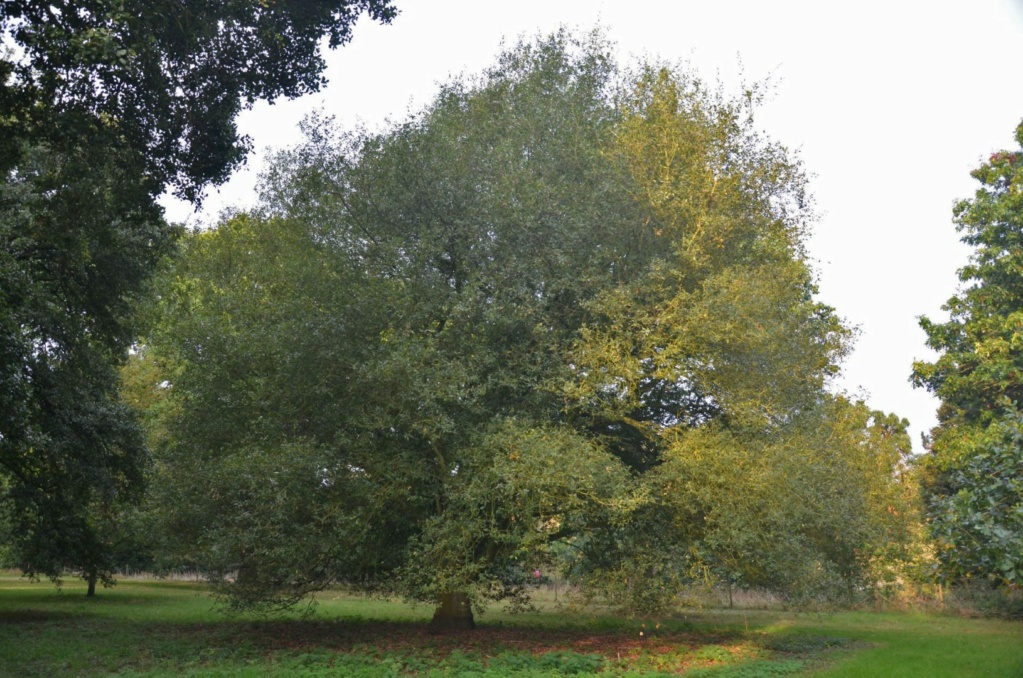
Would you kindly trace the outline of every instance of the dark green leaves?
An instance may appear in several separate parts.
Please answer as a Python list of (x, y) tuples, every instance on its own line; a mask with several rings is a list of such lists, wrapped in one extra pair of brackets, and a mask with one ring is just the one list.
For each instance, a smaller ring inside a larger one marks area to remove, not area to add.
[[(275, 157), (265, 175), (260, 206), (188, 241), (183, 257), (161, 286), (162, 322), (149, 348), (170, 367), (165, 425), (160, 427), (168, 516), (182, 509), (190, 518), (177, 524), (198, 561), (242, 607), (272, 606), (338, 580), (360, 588), (388, 588), (420, 600), (462, 590), (475, 602), (510, 597), (522, 602), (534, 569), (554, 567), (587, 589), (634, 608), (662, 609), (676, 602), (681, 585), (712, 575), (790, 593), (811, 579), (818, 590), (849, 590), (870, 580), (873, 557), (904, 539), (902, 483), (895, 475), (906, 449), (901, 421), (886, 422), (894, 442), (879, 435), (880, 415), (824, 393), (848, 336), (832, 309), (818, 303), (801, 243), (807, 220), (802, 170), (784, 150), (761, 140), (743, 103), (709, 91), (684, 73), (646, 67), (623, 79), (600, 39), (579, 40), (562, 33), (513, 47), (480, 77), (447, 83), (427, 109), (377, 132), (339, 132), (324, 118), (306, 121), (307, 143)], [(341, 476), (320, 489), (309, 481), (316, 466)], [(309, 524), (309, 515), (332, 517), (322, 530)]]
[(928, 502), (931, 531), (936, 541), (943, 578), (951, 581), (989, 577), (1004, 585), (1014, 585), (1023, 581), (1023, 419), (1015, 407), (1009, 406), (999, 419), (983, 430), (973, 429), (961, 430), (964, 439), (960, 444), (959, 461), (941, 475), (940, 481), (932, 485)]
[[(234, 119), (241, 108), (259, 99), (291, 98), (320, 89), (324, 65), (319, 49), (324, 35), (332, 48), (348, 42), (356, 19), (365, 12), (376, 20), (389, 21), (396, 13), (389, 0), (351, 0), (254, 2), (233, 0), (183, 2), (123, 0), (93, 0), (86, 2), (18, 0), (0, 5), (0, 30), (23, 50), (23, 58), (4, 57), (0, 71), (12, 74), (0, 83), (0, 111), (16, 120), (18, 135), (62, 145), (95, 119), (117, 131), (121, 142), (146, 158), (145, 172), (161, 186), (171, 182), (183, 197), (196, 199), (206, 184), (222, 182), (244, 157), (247, 141), (238, 137)], [(11, 159), (4, 157), (5, 170)]]
[(247, 142), (236, 134), (235, 115), (256, 99), (294, 96), (318, 88), (322, 80), (321, 37), (334, 47), (349, 40), (354, 20), (364, 12), (385, 22), (395, 14), (388, 0), (313, 2), (187, 2), (119, 0), (56, 1), (18, 0), (0, 3), (0, 216), (0, 488), (24, 570), (58, 576), (64, 567), (86, 567), (102, 577), (111, 565), (99, 545), (123, 502), (139, 495), (148, 455), (132, 414), (118, 401), (116, 369), (139, 330), (131, 307), (176, 237), (176, 229), (165, 223), (155, 199), (171, 185), (185, 198), (199, 200), (205, 185), (222, 181), (244, 156)]
[[(955, 219), (963, 241), (975, 248), (969, 264), (958, 272), (964, 288), (944, 306), (951, 318), (944, 324), (921, 318), (930, 346), (941, 354), (935, 363), (915, 362), (912, 380), (937, 395), (942, 400), (938, 426), (932, 433), (932, 454), (924, 460), (931, 527), (937, 543), (942, 576), (954, 582), (969, 577), (988, 577), (1003, 584), (1017, 584), (1020, 576), (1020, 448), (1018, 403), (1023, 395), (1023, 175), (1023, 153), (1000, 150), (972, 174), (981, 184), (973, 199), (963, 201), (954, 208)], [(1016, 130), (1016, 140), (1023, 146), (1023, 123)]]

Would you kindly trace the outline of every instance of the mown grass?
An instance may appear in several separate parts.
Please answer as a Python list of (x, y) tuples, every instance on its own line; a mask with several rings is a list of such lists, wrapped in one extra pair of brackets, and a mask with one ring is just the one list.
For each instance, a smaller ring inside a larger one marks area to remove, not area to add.
[(272, 620), (223, 616), (200, 585), (127, 580), (87, 601), (79, 584), (69, 581), (59, 593), (46, 583), (33, 584), (12, 576), (0, 577), (0, 676), (350, 676), (357, 678), (412, 675), (433, 678), (445, 676), (649, 676), (680, 675), (721, 678), (762, 678), (793, 675), (834, 676), (974, 676), (988, 678), (1023, 676), (1023, 623), (939, 615), (853, 612), (803, 615), (780, 611), (702, 611), (659, 620), (627, 619), (596, 610), (568, 611), (548, 604), (542, 612), (516, 615), (495, 608), (480, 618), (477, 632), (436, 636), (425, 631), (432, 610), (379, 599), (354, 598), (340, 593), (322, 594), (311, 614)]

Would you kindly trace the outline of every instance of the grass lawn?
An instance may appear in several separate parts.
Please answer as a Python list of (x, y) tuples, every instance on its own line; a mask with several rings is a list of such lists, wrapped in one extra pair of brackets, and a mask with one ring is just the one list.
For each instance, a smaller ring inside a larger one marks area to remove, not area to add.
[(312, 615), (282, 619), (226, 618), (215, 610), (202, 587), (187, 583), (124, 581), (86, 601), (83, 586), (69, 580), (60, 593), (47, 583), (32, 584), (13, 576), (0, 576), (0, 676), (352, 676), (358, 678), (411, 675), (428, 677), (455, 676), (651, 676), (680, 675), (725, 678), (804, 676), (1023, 677), (1023, 623), (938, 615), (858, 612), (799, 614), (775, 611), (703, 611), (660, 620), (620, 618), (591, 611), (568, 612), (548, 604), (542, 612), (514, 615), (495, 609), (478, 618), (478, 631), (438, 636), (425, 631), (432, 609), (332, 593), (321, 594)]

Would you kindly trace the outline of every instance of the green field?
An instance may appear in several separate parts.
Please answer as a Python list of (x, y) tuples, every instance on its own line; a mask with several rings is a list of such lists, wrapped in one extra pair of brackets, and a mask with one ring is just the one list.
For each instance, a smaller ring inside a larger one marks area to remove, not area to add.
[(817, 614), (770, 611), (701, 611), (660, 620), (613, 617), (590, 610), (570, 611), (548, 604), (542, 612), (514, 615), (495, 609), (478, 618), (479, 631), (439, 636), (429, 634), (425, 628), (431, 609), (326, 592), (311, 612), (282, 619), (228, 618), (216, 611), (201, 587), (186, 583), (125, 581), (87, 601), (79, 584), (69, 581), (60, 593), (47, 583), (33, 584), (13, 576), (0, 577), (0, 676), (268, 676), (542, 676), (583, 675), (638, 676), (678, 675), (747, 678), (793, 675), (834, 676), (972, 676), (988, 678), (1023, 676), (1023, 623), (910, 613), (849, 612)]

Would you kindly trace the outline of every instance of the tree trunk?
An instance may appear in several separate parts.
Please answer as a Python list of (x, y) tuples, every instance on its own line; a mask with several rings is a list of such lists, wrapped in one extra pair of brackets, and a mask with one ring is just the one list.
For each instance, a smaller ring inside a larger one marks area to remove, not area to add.
[(90, 598), (95, 596), (96, 589), (97, 575), (94, 573), (89, 573), (86, 578), (87, 580), (87, 590), (86, 597)]
[(476, 629), (470, 603), (467, 594), (463, 592), (450, 592), (441, 595), (438, 606), (428, 628), (434, 632), (443, 632)]
[(248, 563), (244, 563), (239, 566), (235, 579), (236, 584), (243, 587), (249, 585), (251, 585), (256, 578), (256, 565)]

